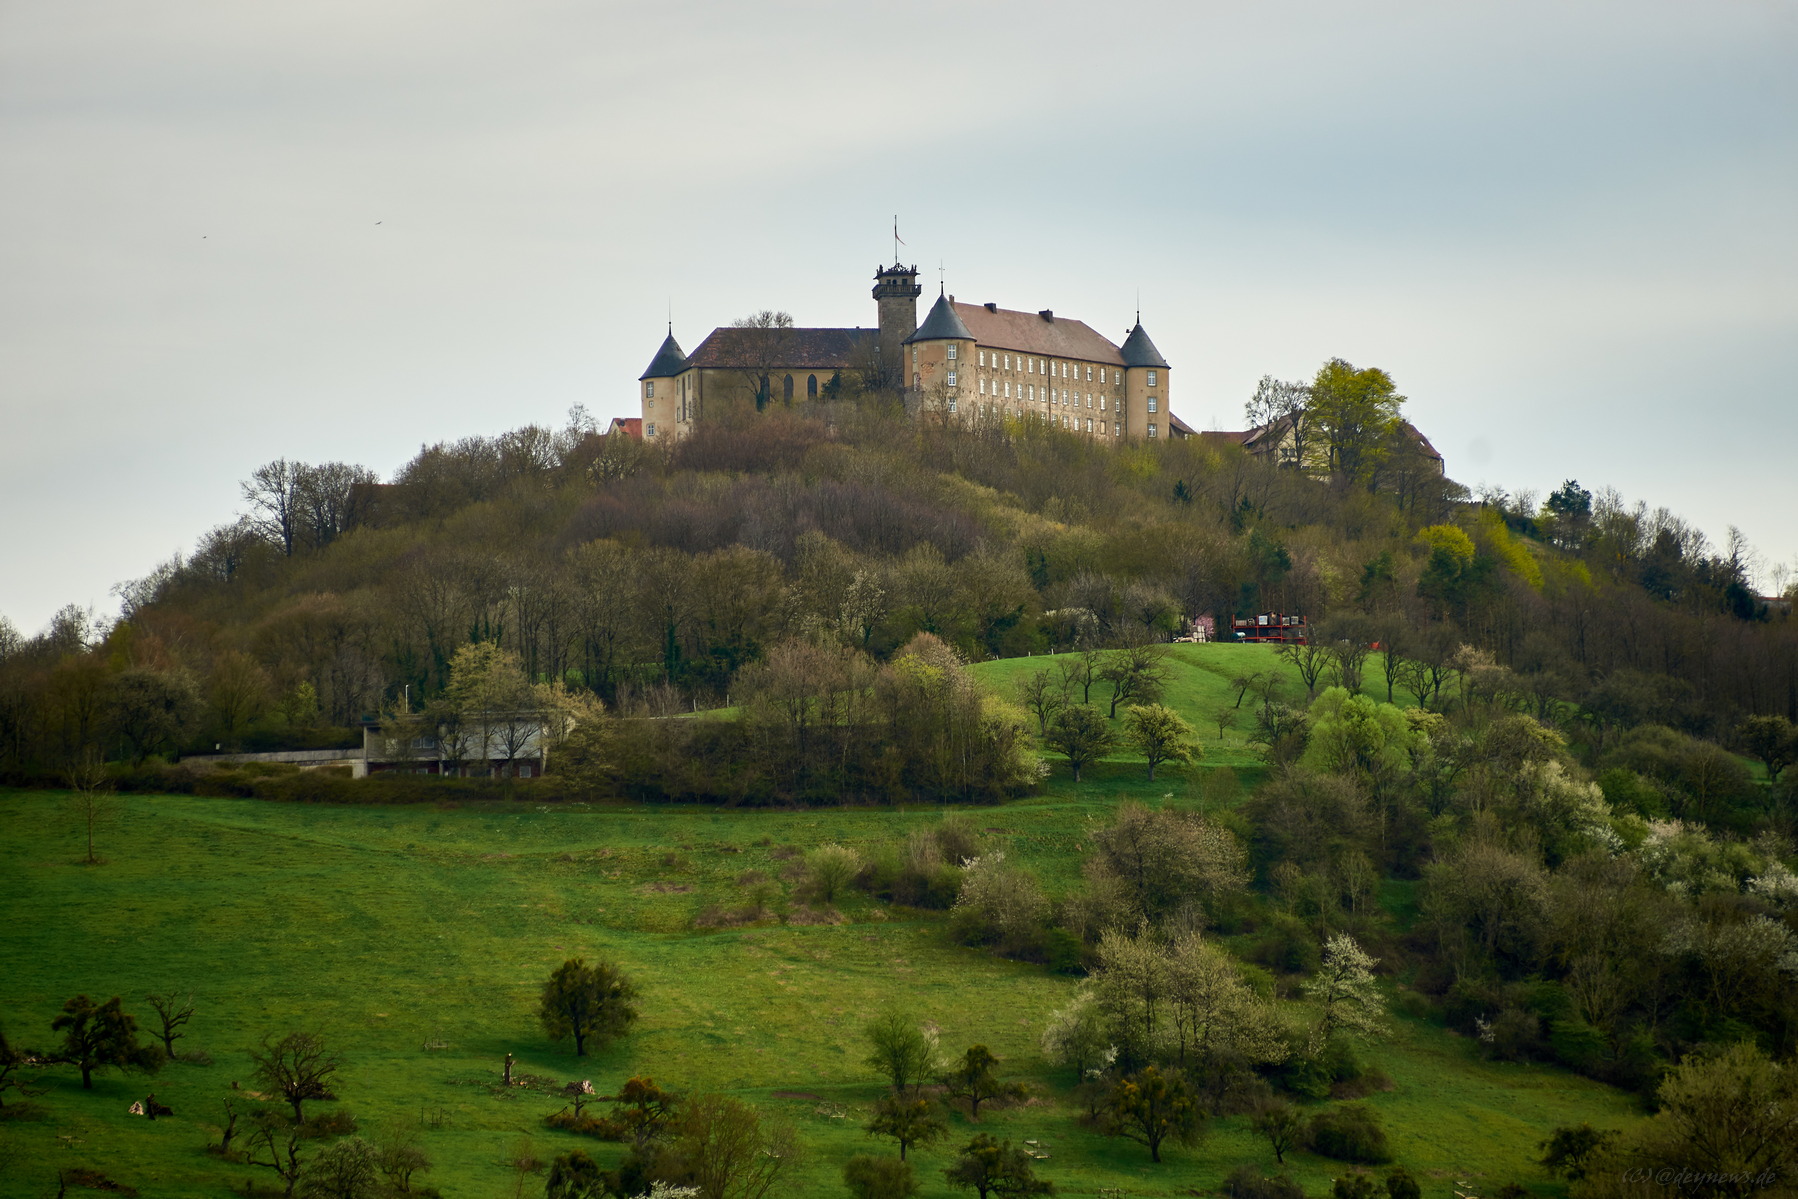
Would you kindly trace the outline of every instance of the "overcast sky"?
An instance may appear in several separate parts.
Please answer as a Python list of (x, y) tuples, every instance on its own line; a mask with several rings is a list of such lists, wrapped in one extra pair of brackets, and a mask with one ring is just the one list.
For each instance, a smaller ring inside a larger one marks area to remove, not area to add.
[(785, 308), (803, 325), (873, 325), (871, 281), (898, 212), (907, 256), (965, 300), (1074, 315), (1120, 341), (1140, 291), (1144, 323), (1173, 366), (1173, 408), (1197, 428), (1236, 428), (1258, 376), (1305, 377), (1331, 355), (1390, 370), (1457, 480), (1547, 491), (1570, 477), (1683, 513), (1720, 542), (1734, 523), (1770, 561), (1798, 557), (1798, 283), (1798, 6), (1790, 0), (1407, 3), (711, 3), (7, 0), (0, 26), (0, 612), (31, 633), (67, 602), (112, 609), (111, 585), (145, 573), (239, 509), (238, 480), (274, 457), (360, 462), (388, 476), (425, 442), (563, 420), (575, 403), (604, 418), (636, 412), (634, 382), (657, 348), (670, 307), (682, 345), (755, 308)]

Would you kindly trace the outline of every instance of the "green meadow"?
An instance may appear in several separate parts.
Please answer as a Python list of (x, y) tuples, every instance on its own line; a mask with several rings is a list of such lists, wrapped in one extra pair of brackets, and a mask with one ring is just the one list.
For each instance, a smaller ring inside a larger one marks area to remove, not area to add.
[[(212, 1064), (173, 1063), (154, 1079), (102, 1071), (88, 1093), (68, 1067), (45, 1070), (35, 1118), (0, 1121), (0, 1196), (54, 1194), (57, 1167), (92, 1167), (148, 1196), (219, 1195), (264, 1172), (218, 1162), (203, 1152), (233, 1081), (248, 1081), (247, 1049), (263, 1035), (315, 1029), (346, 1055), (337, 1095), (370, 1131), (397, 1124), (417, 1129), (436, 1169), (422, 1180), (456, 1199), (541, 1194), (542, 1180), (507, 1163), (584, 1147), (609, 1162), (622, 1148), (542, 1127), (563, 1100), (548, 1091), (496, 1086), (506, 1052), (529, 1074), (609, 1091), (635, 1073), (679, 1090), (732, 1092), (798, 1124), (809, 1154), (787, 1194), (842, 1195), (841, 1164), (855, 1152), (889, 1152), (859, 1129), (880, 1082), (863, 1064), (862, 1024), (892, 1005), (937, 1025), (946, 1050), (985, 1042), (1034, 1093), (1027, 1103), (952, 1122), (962, 1141), (976, 1128), (1039, 1144), (1041, 1172), (1065, 1194), (1184, 1195), (1209, 1191), (1239, 1162), (1273, 1163), (1241, 1117), (1214, 1121), (1196, 1149), (1170, 1148), (1159, 1166), (1135, 1143), (1102, 1139), (1079, 1127), (1064, 1074), (1043, 1061), (1037, 1042), (1046, 1016), (1071, 996), (1076, 980), (951, 944), (938, 914), (891, 909), (857, 894), (839, 906), (841, 922), (696, 931), (693, 918), (710, 905), (742, 903), (745, 874), (792, 875), (796, 853), (831, 841), (871, 850), (941, 819), (942, 809), (733, 810), (532, 804), (355, 808), (180, 797), (119, 797), (97, 835), (103, 865), (81, 865), (83, 845), (65, 795), (5, 791), (0, 796), (0, 1020), (15, 1044), (49, 1046), (51, 1018), (70, 995), (121, 996), (143, 1020), (145, 991), (191, 988), (199, 1006), (182, 1049), (206, 1051)], [(1384, 1117), (1396, 1156), (1440, 1199), (1460, 1180), (1484, 1194), (1511, 1180), (1553, 1190), (1531, 1158), (1551, 1127), (1580, 1120), (1615, 1127), (1635, 1117), (1623, 1094), (1551, 1068), (1485, 1063), (1463, 1038), (1402, 1018), (1393, 1039), (1367, 1054), (1397, 1085), (1368, 1100)], [(1206, 757), (1151, 784), (1124, 754), (1095, 766), (1077, 788), (1058, 765), (1040, 795), (971, 813), (989, 837), (1059, 890), (1076, 878), (1084, 831), (1124, 796), (1183, 806), (1230, 805), (1261, 772), (1241, 734), (1201, 723), (1234, 699), (1227, 682), (1245, 660), (1273, 669), (1272, 651), (1241, 646), (1180, 646), (1168, 698), (1198, 726)], [(552, 968), (572, 955), (616, 960), (640, 985), (642, 1018), (628, 1038), (584, 1060), (545, 1039), (534, 1019), (536, 995)], [(1292, 1175), (1314, 1195), (1346, 1167), (1302, 1153), (1288, 1155)], [(951, 1142), (915, 1153), (927, 1196), (944, 1197)], [(1049, 659), (996, 662), (978, 668), (998, 688)], [(176, 1115), (150, 1123), (125, 1111), (149, 1090)]]

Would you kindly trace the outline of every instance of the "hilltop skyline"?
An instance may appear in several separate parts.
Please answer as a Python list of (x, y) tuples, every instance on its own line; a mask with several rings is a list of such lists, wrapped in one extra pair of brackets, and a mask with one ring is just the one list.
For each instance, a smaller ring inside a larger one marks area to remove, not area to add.
[(193, 2), (147, 10), (102, 0), (15, 5), (7, 14), (0, 133), (17, 181), (6, 197), (0, 510), (0, 612), (30, 634), (67, 602), (110, 609), (109, 586), (148, 571), (238, 509), (237, 482), (274, 457), (358, 462), (387, 476), (427, 442), (563, 420), (580, 403), (600, 422), (636, 411), (635, 380), (670, 321), (685, 340), (760, 308), (786, 309), (801, 326), (872, 324), (864, 275), (891, 255), (895, 211), (909, 261), (965, 301), (1068, 314), (1117, 339), (1140, 308), (1181, 381), (1178, 410), (1196, 429), (1237, 428), (1258, 376), (1307, 377), (1332, 355), (1390, 371), (1456, 480), (1546, 493), (1567, 477), (1675, 510), (1721, 542), (1732, 523), (1770, 560), (1793, 561), (1794, 293), (1798, 16), (1781, 6), (1396, 4), (1349, 14), (1327, 5), (1134, 5), (1096, 27), (1086, 6), (915, 6), (900, 23), (801, 4), (582, 11), (549, 4), (313, 5), (301, 10), (243, 10)]

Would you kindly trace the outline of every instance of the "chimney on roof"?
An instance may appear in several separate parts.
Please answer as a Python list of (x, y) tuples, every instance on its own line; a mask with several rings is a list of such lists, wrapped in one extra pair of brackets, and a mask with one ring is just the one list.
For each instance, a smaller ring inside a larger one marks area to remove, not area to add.
[(997, 309), (996, 303), (992, 302), (987, 302), (983, 305), (989, 312), (996, 313)]
[(1052, 310), (1045, 309), (1038, 312), (1038, 314), (1041, 319), (1052, 322), (1054, 320)]

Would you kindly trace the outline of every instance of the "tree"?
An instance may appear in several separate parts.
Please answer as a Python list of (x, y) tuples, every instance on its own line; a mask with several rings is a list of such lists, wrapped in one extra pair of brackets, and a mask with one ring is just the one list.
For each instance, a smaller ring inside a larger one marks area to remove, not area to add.
[(546, 1032), (553, 1041), (573, 1036), (577, 1056), (584, 1056), (589, 1039), (600, 1049), (625, 1033), (638, 1017), (635, 986), (613, 965), (602, 960), (588, 966), (581, 958), (566, 960), (544, 984), (538, 1016)]
[(203, 707), (197, 686), (188, 672), (134, 668), (123, 671), (112, 679), (108, 691), (107, 723), (110, 731), (128, 747), (132, 762), (140, 762), (151, 755), (176, 748), (193, 728)]
[(245, 1159), (248, 1164), (272, 1170), (283, 1183), (285, 1196), (292, 1196), (302, 1176), (305, 1164), (303, 1153), (310, 1132), (304, 1124), (267, 1107), (259, 1107), (251, 1111), (249, 1127), (245, 1139), (249, 1147)]
[(1586, 1182), (1596, 1195), (1614, 1195), (1622, 1189), (1615, 1184), (1625, 1167), (1684, 1175), (1692, 1192), (1710, 1199), (1745, 1199), (1776, 1179), (1786, 1182), (1798, 1168), (1798, 1066), (1771, 1061), (1753, 1042), (1740, 1042), (1715, 1052), (1694, 1054), (1665, 1076), (1657, 1094), (1661, 1110), (1599, 1150), (1586, 1169)]
[(375, 1199), (381, 1192), (377, 1149), (362, 1138), (353, 1136), (334, 1143), (322, 1150), (302, 1171), (299, 1192), (307, 1199)]
[(905, 1160), (909, 1148), (914, 1145), (930, 1145), (948, 1134), (948, 1127), (933, 1100), (889, 1092), (877, 1098), (870, 1121), (865, 1127), (870, 1135), (889, 1137), (895, 1140), (899, 1149), (899, 1160)]
[(1377, 368), (1356, 368), (1338, 357), (1322, 365), (1312, 383), (1308, 411), (1324, 456), (1324, 465), (1338, 486), (1373, 485), (1401, 422), (1400, 409), (1405, 401), (1388, 373)]
[(84, 864), (92, 865), (102, 864), (95, 850), (95, 828), (107, 823), (116, 811), (116, 798), (97, 753), (89, 751), (81, 754), (65, 773), (70, 789), (70, 809), (85, 831), (86, 853)]
[(278, 1095), (292, 1108), (292, 1118), (296, 1125), (305, 1121), (303, 1105), (312, 1100), (328, 1102), (336, 1099), (329, 1088), (342, 1065), (341, 1057), (327, 1048), (322, 1037), (311, 1032), (291, 1032), (277, 1039), (270, 1035), (263, 1038), (259, 1048), (249, 1052), (254, 1065), (253, 1076), (260, 1090), (272, 1095)]
[(1268, 1140), (1271, 1149), (1276, 1153), (1276, 1162), (1283, 1165), (1285, 1152), (1301, 1142), (1305, 1127), (1305, 1119), (1291, 1104), (1281, 1100), (1271, 1100), (1260, 1105), (1253, 1113), (1251, 1121), (1254, 1130)]
[(551, 1163), (546, 1182), (546, 1199), (603, 1199), (607, 1192), (605, 1184), (605, 1171), (583, 1150), (575, 1150), (558, 1156)]
[(1047, 1058), (1073, 1069), (1076, 1080), (1083, 1081), (1103, 1063), (1111, 1043), (1105, 1017), (1090, 988), (1082, 987), (1066, 1007), (1052, 1013), (1041, 1039), (1042, 1051)]
[(1089, 869), (1115, 880), (1138, 918), (1159, 922), (1183, 903), (1205, 900), (1244, 888), (1249, 878), (1243, 846), (1228, 829), (1190, 813), (1151, 809), (1132, 800), (1118, 806), (1113, 824), (1095, 832)]
[(92, 1073), (105, 1067), (132, 1068), (153, 1072), (161, 1065), (160, 1051), (138, 1046), (136, 1019), (122, 1011), (122, 1000), (116, 996), (97, 1006), (84, 993), (67, 1001), (51, 1025), (52, 1030), (65, 1034), (57, 1059), (74, 1065), (81, 1071), (83, 1089), (92, 1089)]
[(1281, 645), (1277, 652), (1282, 660), (1293, 666), (1306, 686), (1308, 698), (1316, 697), (1318, 689), (1318, 682), (1324, 671), (1330, 664), (1332, 656), (1327, 646), (1313, 642), (1291, 643)]
[(1075, 783), (1079, 783), (1082, 769), (1112, 749), (1115, 744), (1115, 737), (1105, 719), (1092, 707), (1083, 704), (1065, 708), (1054, 717), (1044, 741), (1048, 748), (1063, 755), (1070, 765)]
[(1744, 718), (1737, 727), (1737, 737), (1744, 751), (1764, 764), (1770, 782), (1777, 784), (1784, 769), (1798, 758), (1798, 727), (1783, 717), (1775, 715), (1755, 715)]
[(1049, 721), (1068, 704), (1068, 678), (1059, 677), (1046, 667), (1024, 677), (1016, 685), (1019, 703), (1036, 718), (1040, 737), (1046, 737)]
[(1594, 1129), (1588, 1122), (1574, 1126), (1558, 1126), (1547, 1140), (1538, 1143), (1538, 1149), (1542, 1150), (1541, 1165), (1552, 1175), (1575, 1181), (1584, 1178), (1592, 1158), (1620, 1133), (1615, 1130)]
[(167, 1056), (172, 1059), (175, 1055), (174, 1042), (185, 1035), (177, 1030), (190, 1021), (194, 1013), (195, 1007), (192, 993), (170, 991), (159, 993), (149, 993), (144, 997), (158, 1015), (160, 1030), (156, 1035), (162, 1042)]
[(34, 1055), (11, 1045), (1, 1027), (0, 1030), (0, 1108), (4, 1107), (6, 1093), (10, 1090), (25, 1098), (37, 1096), (41, 1091), (32, 1089), (30, 1084), (22, 1075), (23, 1070)]
[(1265, 428), (1279, 423), (1286, 426), (1287, 432), (1281, 443), (1280, 465), (1304, 468), (1311, 450), (1311, 421), (1309, 407), (1311, 396), (1311, 385), (1302, 381), (1282, 381), (1264, 375), (1258, 383), (1255, 394), (1247, 403), (1245, 413), (1251, 430)]
[(945, 1170), (945, 1177), (954, 1187), (974, 1190), (980, 1199), (998, 1196), (1007, 1199), (1014, 1196), (1050, 1195), (1056, 1193), (1053, 1183), (1035, 1178), (1033, 1160), (1024, 1150), (1014, 1147), (1009, 1140), (1001, 1141), (983, 1133), (976, 1135), (960, 1152), (955, 1162)]
[(756, 411), (763, 411), (774, 397), (775, 389), (773, 374), (777, 368), (792, 365), (794, 340), (793, 319), (787, 312), (764, 309), (745, 317), (734, 320), (730, 330), (723, 331), (720, 346), (727, 366), (738, 373), (752, 394)]
[(1146, 759), (1149, 781), (1154, 781), (1156, 768), (1165, 761), (1189, 763), (1203, 752), (1193, 741), (1193, 730), (1174, 709), (1158, 704), (1130, 706), (1127, 710), (1126, 739)]
[(1313, 1053), (1319, 1051), (1338, 1031), (1368, 1038), (1383, 1036), (1387, 1030), (1384, 1019), (1385, 1007), (1372, 972), (1378, 960), (1369, 957), (1349, 935), (1340, 933), (1330, 936), (1324, 946), (1321, 965), (1316, 975), (1302, 984), (1303, 990), (1321, 1009), (1313, 1041)]
[(845, 1184), (854, 1199), (909, 1199), (917, 1194), (918, 1184), (911, 1164), (903, 1160), (871, 1155), (855, 1155), (844, 1165), (843, 1176)]
[(1145, 644), (1112, 651), (1107, 654), (1099, 675), (1112, 686), (1108, 717), (1115, 720), (1120, 704), (1138, 700), (1152, 704), (1160, 698), (1169, 673), (1166, 661), (1169, 648), (1159, 644)]
[(983, 1045), (976, 1044), (970, 1047), (959, 1061), (940, 1079), (949, 1097), (968, 1101), (971, 1119), (978, 1120), (980, 1103), (995, 1099), (1022, 1098), (1026, 1093), (1022, 1084), (1002, 1082), (995, 1071), (1000, 1061)]
[(936, 1069), (938, 1050), (935, 1035), (923, 1029), (911, 1015), (893, 1010), (878, 1016), (865, 1027), (864, 1034), (871, 1048), (865, 1064), (888, 1079), (894, 1093), (901, 1096), (911, 1096)]
[(763, 1117), (754, 1107), (732, 1097), (703, 1094), (687, 1103), (675, 1128), (674, 1152), (684, 1161), (702, 1199), (763, 1199), (801, 1162), (801, 1144), (790, 1125)]
[(679, 1096), (660, 1087), (650, 1077), (633, 1077), (628, 1079), (617, 1095), (602, 1097), (613, 1103), (612, 1120), (626, 1131), (634, 1147), (640, 1151), (657, 1139), (678, 1113)]
[(1138, 1141), (1149, 1149), (1152, 1161), (1161, 1162), (1160, 1147), (1167, 1139), (1182, 1144), (1193, 1144), (1200, 1132), (1198, 1104), (1183, 1075), (1174, 1072), (1164, 1073), (1155, 1066), (1147, 1066), (1137, 1074), (1117, 1080), (1104, 1102), (1102, 1129), (1108, 1134)]

